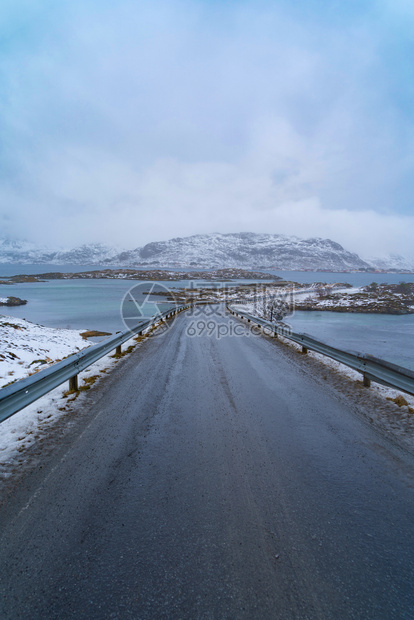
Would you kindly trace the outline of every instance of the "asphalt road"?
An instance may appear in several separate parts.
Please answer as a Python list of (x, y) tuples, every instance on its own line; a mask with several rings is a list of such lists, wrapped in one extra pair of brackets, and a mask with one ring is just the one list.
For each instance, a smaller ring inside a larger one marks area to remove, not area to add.
[[(216, 337), (240, 324), (233, 318), (198, 316), (195, 328), (202, 335), (187, 336), (195, 317), (180, 314), (173, 328), (161, 337), (149, 339), (89, 393), (83, 418), (40, 467), (21, 482), (0, 512), (1, 619), (130, 618), (309, 618), (414, 619), (414, 525), (413, 458), (382, 437), (353, 411), (346, 399), (286, 355), (281, 347), (269, 339), (253, 335)], [(211, 327), (202, 330), (203, 320)]]

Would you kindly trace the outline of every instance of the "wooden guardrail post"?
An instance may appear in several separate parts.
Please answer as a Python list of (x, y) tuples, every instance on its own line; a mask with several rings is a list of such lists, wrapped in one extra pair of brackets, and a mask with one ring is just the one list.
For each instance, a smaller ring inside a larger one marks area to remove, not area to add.
[(75, 375), (69, 379), (69, 391), (79, 391), (78, 386), (78, 375)]
[(371, 387), (371, 380), (369, 379), (365, 373), (363, 373), (363, 386), (366, 387)]
[(308, 348), (302, 345), (302, 349), (301, 353), (304, 354), (304, 355), (308, 353)]
[(122, 351), (121, 345), (119, 345), (116, 347), (115, 354), (117, 355), (121, 355)]

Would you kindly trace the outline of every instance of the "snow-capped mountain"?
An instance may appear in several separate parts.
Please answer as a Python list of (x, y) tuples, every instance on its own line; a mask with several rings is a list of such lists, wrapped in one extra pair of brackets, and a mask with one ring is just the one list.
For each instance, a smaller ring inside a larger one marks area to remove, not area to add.
[(407, 258), (397, 254), (391, 254), (384, 257), (377, 257), (367, 258), (366, 261), (375, 268), (383, 270), (410, 271), (414, 271), (414, 258)]
[(368, 264), (357, 255), (349, 252), (337, 243), (328, 239), (313, 238), (303, 239), (281, 235), (246, 233), (226, 234), (214, 233), (173, 239), (161, 242), (153, 242), (129, 252), (122, 252), (116, 259), (121, 264), (135, 266), (139, 265), (197, 267), (206, 268), (229, 267), (252, 268), (272, 268), (284, 270), (331, 270), (338, 271), (352, 269), (367, 268)]
[(17, 240), (11, 240), (7, 237), (0, 240), (0, 263), (41, 264), (71, 264), (86, 265), (103, 264), (114, 259), (119, 253), (119, 249), (97, 243), (93, 244), (87, 244), (71, 249), (53, 249), (43, 246), (38, 246), (29, 242)]
[(39, 255), (48, 253), (48, 249), (44, 247), (40, 247), (30, 242), (20, 240), (16, 240), (8, 238), (2, 238), (0, 241), (0, 262), (3, 263), (19, 262), (34, 263), (38, 262), (37, 259)]
[(36, 246), (32, 243), (0, 238), (0, 263), (28, 263), (46, 264), (100, 265), (130, 267), (130, 266), (218, 268), (229, 267), (249, 269), (271, 268), (283, 270), (325, 270), (338, 271), (364, 269), (374, 266), (385, 269), (407, 269), (408, 262), (401, 257), (394, 256), (389, 259), (361, 259), (357, 254), (349, 252), (339, 244), (329, 239), (314, 238), (302, 239), (297, 237), (274, 234), (236, 233), (229, 234), (211, 233), (149, 243), (145, 246), (123, 251), (103, 244), (89, 244), (66, 250)]
[(117, 258), (120, 250), (103, 244), (95, 243), (96, 244), (83, 245), (70, 250), (63, 250), (56, 252), (52, 262), (56, 264), (81, 264), (85, 265), (92, 264), (102, 264)]

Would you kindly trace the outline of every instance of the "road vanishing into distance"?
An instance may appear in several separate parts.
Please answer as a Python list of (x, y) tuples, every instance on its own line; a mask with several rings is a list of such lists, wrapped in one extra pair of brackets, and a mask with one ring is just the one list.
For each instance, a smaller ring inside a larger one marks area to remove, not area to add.
[(1, 619), (121, 619), (125, 618), (252, 619), (414, 619), (414, 458), (384, 437), (356, 413), (345, 397), (307, 370), (302, 357), (287, 354), (282, 346), (269, 338), (248, 333), (217, 338), (219, 328), (222, 333), (242, 324), (232, 317), (211, 315), (211, 307), (196, 317), (182, 313), (164, 335), (149, 338), (88, 393), (83, 412), (75, 414), (70, 431), (10, 492), (0, 511)]

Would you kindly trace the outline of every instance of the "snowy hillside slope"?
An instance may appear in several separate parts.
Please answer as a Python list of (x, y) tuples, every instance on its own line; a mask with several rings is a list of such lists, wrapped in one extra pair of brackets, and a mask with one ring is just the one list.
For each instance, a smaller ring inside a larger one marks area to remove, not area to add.
[(31, 264), (80, 264), (85, 265), (104, 264), (112, 260), (119, 254), (120, 250), (103, 244), (85, 244), (76, 248), (67, 250), (61, 249), (53, 249), (23, 241), (12, 240), (4, 238), (0, 240), (0, 263), (6, 264), (10, 263)]
[(138, 265), (158, 265), (189, 266), (209, 268), (219, 267), (270, 268), (292, 270), (301, 269), (320, 270), (318, 269), (341, 270), (364, 268), (369, 265), (356, 254), (350, 253), (337, 243), (328, 239), (313, 238), (309, 239), (273, 234), (242, 233), (230, 234), (213, 233), (215, 234), (197, 235), (160, 242), (153, 242), (130, 252), (124, 252), (116, 258), (123, 264)]
[(9, 383), (26, 377), (69, 355), (90, 345), (90, 343), (82, 338), (78, 330), (47, 328), (19, 318), (0, 315), (0, 387), (3, 387)]
[(396, 254), (391, 254), (384, 257), (372, 257), (365, 259), (369, 264), (376, 268), (383, 270), (406, 270), (410, 271), (414, 270), (414, 258), (403, 257), (403, 256)]

